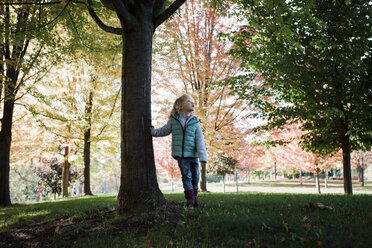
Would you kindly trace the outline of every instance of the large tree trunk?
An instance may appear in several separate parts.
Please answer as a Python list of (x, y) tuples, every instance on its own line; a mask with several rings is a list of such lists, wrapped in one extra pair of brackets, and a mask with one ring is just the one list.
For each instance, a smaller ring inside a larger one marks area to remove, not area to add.
[(151, 11), (145, 11), (137, 15), (137, 20), (136, 27), (132, 28), (124, 27), (123, 40), (122, 102), (121, 135), (121, 181), (116, 210), (118, 215), (128, 215), (145, 211), (165, 203), (165, 199), (160, 190), (157, 182), (153, 149), (152, 138), (150, 134), (151, 120), (151, 71), (152, 49), (152, 41), (154, 28), (153, 17)]
[(84, 133), (84, 194), (87, 195), (93, 195), (91, 191), (90, 184), (90, 164), (91, 160), (90, 159), (91, 139), (91, 116), (92, 110), (93, 96), (93, 92), (89, 92), (89, 98), (86, 105), (85, 112), (88, 126)]
[(68, 197), (69, 195), (68, 190), (69, 182), (69, 178), (70, 164), (68, 160), (69, 154), (69, 146), (66, 146), (65, 149), (64, 159), (62, 175), (62, 196), (64, 197)]
[(351, 172), (350, 155), (351, 151), (350, 146), (350, 137), (346, 135), (345, 136), (342, 140), (342, 144), (343, 162), (343, 166), (344, 186), (344, 193), (347, 194), (352, 194), (352, 185)]

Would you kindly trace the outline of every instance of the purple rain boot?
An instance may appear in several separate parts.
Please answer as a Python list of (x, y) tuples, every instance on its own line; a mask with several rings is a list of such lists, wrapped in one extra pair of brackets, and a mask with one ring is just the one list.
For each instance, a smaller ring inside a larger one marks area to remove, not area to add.
[(198, 207), (199, 206), (198, 197), (197, 199), (198, 195), (198, 189), (193, 189), (194, 199), (194, 207)]
[(185, 206), (190, 207), (188, 206), (193, 206), (195, 202), (194, 194), (194, 190), (193, 189), (189, 189), (189, 190), (184, 191), (185, 197), (187, 201), (185, 204)]

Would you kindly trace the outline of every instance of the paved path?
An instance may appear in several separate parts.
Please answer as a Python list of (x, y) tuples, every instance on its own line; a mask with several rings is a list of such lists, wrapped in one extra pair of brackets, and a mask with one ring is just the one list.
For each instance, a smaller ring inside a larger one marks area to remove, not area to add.
[[(239, 186), (239, 192), (252, 192), (275, 193), (296, 193), (313, 194), (317, 194), (318, 192), (313, 181), (305, 181), (302, 185), (296, 181), (267, 181), (263, 182), (252, 182), (250, 185), (243, 181)], [(329, 180), (327, 189), (324, 187), (324, 183), (325, 182), (321, 181), (321, 194), (344, 194), (343, 181), (335, 181)], [(356, 181), (353, 181), (353, 194), (372, 194), (372, 182), (366, 182), (365, 187), (360, 187)], [(219, 183), (209, 183), (207, 186), (208, 191), (215, 192), (223, 192), (223, 185)], [(227, 182), (225, 188), (226, 193), (233, 192), (237, 192), (236, 185), (234, 182)], [(163, 192), (171, 192), (171, 188), (169, 184), (161, 184), (160, 187)], [(182, 184), (178, 183), (175, 183), (174, 188), (174, 192), (183, 192)]]

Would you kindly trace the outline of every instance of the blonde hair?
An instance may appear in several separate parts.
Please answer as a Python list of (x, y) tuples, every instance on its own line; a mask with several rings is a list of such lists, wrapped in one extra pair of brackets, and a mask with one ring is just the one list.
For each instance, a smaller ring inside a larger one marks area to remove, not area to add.
[(182, 103), (188, 98), (186, 97), (192, 98), (189, 95), (185, 94), (183, 94), (183, 95), (176, 99), (176, 101), (174, 103), (173, 108), (170, 113), (170, 116), (172, 116), (176, 114), (180, 114), (180, 113), (182, 109)]

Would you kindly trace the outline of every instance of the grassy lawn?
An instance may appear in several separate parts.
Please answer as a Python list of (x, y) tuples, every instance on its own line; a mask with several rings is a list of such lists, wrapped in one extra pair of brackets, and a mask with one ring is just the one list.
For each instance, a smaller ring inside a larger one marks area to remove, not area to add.
[(101, 196), (74, 198), (42, 203), (19, 205), (9, 208), (0, 208), (0, 247), (160, 247), (369, 247), (372, 243), (372, 197), (368, 195), (356, 195), (352, 196), (338, 195), (242, 193), (236, 194), (200, 193), (201, 208), (195, 209), (184, 209), (180, 206), (184, 199), (182, 194), (165, 194), (169, 202), (175, 202), (149, 213), (127, 218), (115, 217), (116, 196)]

